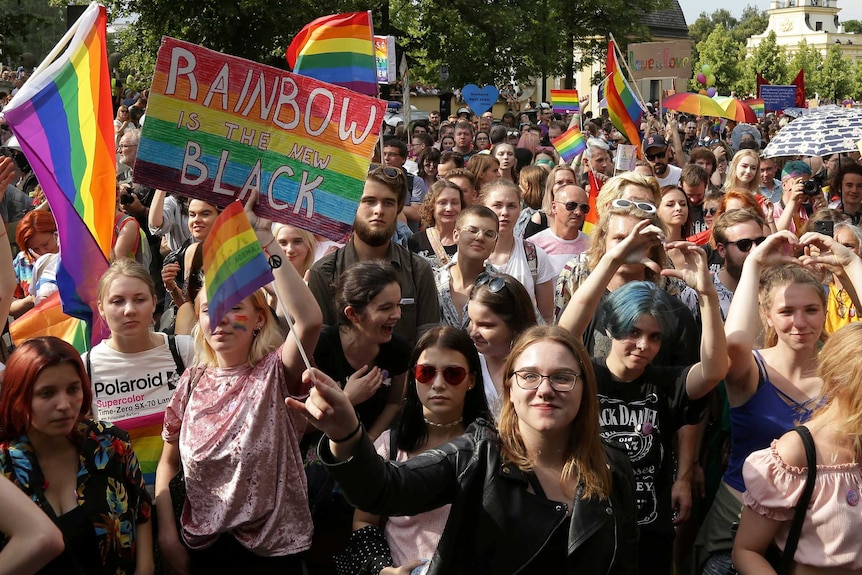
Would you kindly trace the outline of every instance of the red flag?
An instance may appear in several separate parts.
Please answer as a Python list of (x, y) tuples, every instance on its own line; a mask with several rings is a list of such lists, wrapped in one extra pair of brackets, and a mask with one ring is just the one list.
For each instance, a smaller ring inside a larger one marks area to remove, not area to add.
[(756, 72), (756, 89), (757, 97), (759, 98), (761, 97), (760, 90), (761, 86), (766, 85), (770, 85), (770, 82), (765, 79), (760, 72)]
[(805, 92), (804, 69), (800, 69), (800, 70), (792, 83), (797, 87), (796, 92), (795, 106), (801, 108), (807, 107), (807, 101), (805, 96)]

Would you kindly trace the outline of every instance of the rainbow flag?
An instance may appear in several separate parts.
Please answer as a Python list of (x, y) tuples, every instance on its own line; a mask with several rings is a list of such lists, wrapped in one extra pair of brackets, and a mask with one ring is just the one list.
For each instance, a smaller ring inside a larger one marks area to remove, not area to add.
[(577, 90), (551, 90), (551, 99), (554, 113), (564, 114), (571, 113), (580, 115), (579, 96)]
[(570, 162), (587, 149), (586, 141), (583, 134), (578, 126), (573, 126), (556, 138), (551, 141), (552, 144), (566, 163)]
[(323, 16), (306, 25), (297, 35), (288, 47), (286, 58), (293, 72), (345, 87), (356, 92), (374, 96), (378, 94), (373, 28), (370, 11)]
[(744, 100), (744, 103), (748, 104), (752, 109), (757, 117), (763, 117), (765, 114), (765, 110), (764, 99), (752, 99)]
[(614, 126), (629, 140), (630, 144), (635, 145), (640, 155), (641, 142), (639, 129), (643, 110), (637, 98), (625, 79), (617, 58), (618, 57), (614, 40), (610, 40), (607, 55), (605, 93), (610, 118)]
[[(241, 202), (235, 200), (218, 216), (203, 246), (203, 266), (211, 331), (215, 330), (229, 309), (258, 289), (273, 281), (274, 279), (268, 260), (244, 211)], [(285, 261), (284, 265), (291, 265)]]
[(52, 336), (60, 338), (74, 346), (79, 353), (84, 353), (90, 349), (87, 324), (82, 320), (68, 316), (62, 310), (59, 292), (55, 292), (26, 313), (11, 323), (9, 327), (10, 335), (14, 344), (18, 345), (31, 338), (47, 336)]
[[(56, 220), (60, 239), (61, 262), (56, 275), (64, 312), (93, 326), (99, 279), (108, 266), (107, 258), (111, 247), (115, 206), (116, 173), (111, 80), (107, 60), (105, 7), (92, 3), (3, 111), (6, 120), (21, 144), (22, 149), (43, 189)], [(93, 344), (102, 339), (101, 327), (92, 330)]]

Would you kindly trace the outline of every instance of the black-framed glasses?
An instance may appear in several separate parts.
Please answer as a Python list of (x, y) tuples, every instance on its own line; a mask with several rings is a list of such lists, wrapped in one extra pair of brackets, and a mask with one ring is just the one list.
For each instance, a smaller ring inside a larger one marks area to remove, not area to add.
[(458, 230), (464, 233), (471, 235), (475, 239), (482, 237), (491, 241), (497, 240), (499, 234), (496, 230), (488, 229), (483, 230), (472, 226), (466, 226)]
[(717, 207), (712, 207), (704, 209), (704, 214), (706, 215), (713, 216), (717, 213), (718, 209)]
[(634, 201), (620, 198), (613, 201), (611, 205), (618, 208), (624, 208), (635, 207), (650, 214), (656, 214), (656, 207), (652, 204), (648, 202)]
[(667, 152), (666, 148), (664, 151), (653, 154), (645, 153), (645, 156), (648, 161), (653, 161), (659, 158), (663, 158), (666, 157)]
[(464, 367), (458, 366), (447, 366), (441, 369), (429, 364), (417, 364), (414, 369), (414, 377), (419, 383), (426, 384), (432, 384), (438, 373), (442, 373), (443, 379), (447, 384), (455, 386), (460, 385), (466, 379), (467, 371)]
[(505, 277), (495, 276), (485, 272), (478, 276), (474, 285), (477, 287), (486, 286), (491, 293), (499, 293), (506, 285)]
[(735, 241), (726, 241), (724, 245), (736, 245), (737, 249), (743, 252), (749, 252), (754, 245), (759, 245), (763, 243), (767, 238), (765, 236), (761, 236), (753, 239), (747, 238)]
[(575, 201), (563, 202), (559, 202), (555, 201), (554, 203), (565, 206), (565, 209), (570, 212), (580, 209), (581, 213), (585, 214), (589, 213), (590, 209), (589, 204), (581, 203)]
[(578, 379), (582, 375), (572, 372), (566, 371), (562, 371), (551, 374), (544, 374), (530, 370), (519, 370), (512, 373), (518, 386), (522, 389), (527, 390), (536, 390), (541, 384), (543, 380), (547, 379), (552, 389), (556, 391), (564, 392), (571, 391), (574, 387)]

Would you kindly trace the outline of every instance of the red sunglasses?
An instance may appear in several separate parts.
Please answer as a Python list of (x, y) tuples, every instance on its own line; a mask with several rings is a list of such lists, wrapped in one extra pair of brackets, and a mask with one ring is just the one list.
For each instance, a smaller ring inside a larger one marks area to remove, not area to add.
[(448, 366), (439, 370), (435, 366), (426, 364), (417, 364), (414, 369), (414, 377), (419, 383), (426, 384), (431, 384), (434, 380), (438, 372), (442, 372), (443, 377), (446, 383), (453, 386), (460, 385), (465, 379), (467, 375), (467, 370), (459, 366)]

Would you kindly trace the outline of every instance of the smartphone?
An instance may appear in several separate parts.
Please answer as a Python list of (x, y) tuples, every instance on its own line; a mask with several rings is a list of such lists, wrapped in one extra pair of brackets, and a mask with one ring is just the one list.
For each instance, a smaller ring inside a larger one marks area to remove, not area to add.
[(814, 231), (818, 233), (832, 237), (834, 236), (834, 221), (830, 220), (820, 220), (814, 222)]

